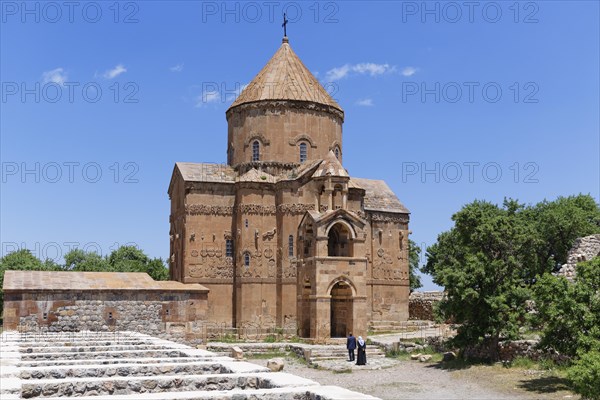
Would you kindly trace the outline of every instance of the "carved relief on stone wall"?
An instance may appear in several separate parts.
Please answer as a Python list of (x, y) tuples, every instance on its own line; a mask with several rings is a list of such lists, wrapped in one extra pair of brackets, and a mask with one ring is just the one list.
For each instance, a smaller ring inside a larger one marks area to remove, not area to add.
[(221, 215), (228, 216), (233, 214), (233, 207), (229, 206), (212, 206), (200, 204), (185, 205), (186, 214), (191, 215)]
[(326, 212), (327, 211), (329, 207), (326, 205), (320, 205), (319, 207), (319, 211), (322, 213)]
[(227, 240), (231, 240), (233, 239), (232, 234), (233, 233), (229, 230), (225, 230), (224, 233), (224, 239)]
[(296, 215), (305, 213), (306, 211), (310, 211), (315, 209), (315, 204), (281, 204), (277, 206), (277, 209), (280, 213)]
[(275, 235), (277, 231), (276, 227), (271, 230), (266, 232), (262, 235), (263, 240), (272, 240)]
[(355, 214), (357, 216), (362, 219), (365, 219), (365, 212), (364, 212), (360, 210), (351, 210), (351, 212)]
[(273, 251), (270, 247), (266, 247), (263, 253), (265, 257), (266, 258), (270, 259), (273, 255)]
[(394, 215), (376, 213), (372, 213), (371, 216), (372, 221), (376, 222), (395, 223), (407, 223), (409, 222), (408, 218), (404, 216)]
[(296, 277), (297, 264), (297, 260), (295, 258), (291, 258), (289, 264), (284, 266), (283, 268), (282, 275), (283, 273), (283, 278), (292, 278)]
[(249, 266), (244, 265), (244, 261), (243, 256), (241, 264), (236, 268), (236, 277), (259, 278), (276, 278), (276, 262), (273, 256), (273, 249), (269, 247), (261, 248), (251, 249), (247, 248), (241, 253), (250, 255)]
[(247, 214), (270, 215), (275, 215), (276, 211), (276, 206), (267, 206), (256, 204), (241, 204), (237, 206), (236, 210), (238, 213)]
[(390, 280), (403, 280), (408, 278), (402, 270), (398, 268), (393, 265), (393, 259), (391, 255), (382, 248), (379, 248), (377, 251), (373, 261), (373, 279)]
[(231, 258), (227, 257), (223, 259), (213, 258), (201, 258), (198, 264), (191, 264), (189, 270), (189, 276), (195, 278), (212, 278), (229, 279), (233, 277), (233, 263)]

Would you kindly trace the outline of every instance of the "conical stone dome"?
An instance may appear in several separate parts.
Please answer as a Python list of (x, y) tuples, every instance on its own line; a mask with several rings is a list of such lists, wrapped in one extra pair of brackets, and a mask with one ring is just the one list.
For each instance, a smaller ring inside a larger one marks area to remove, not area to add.
[(281, 46), (270, 60), (243, 91), (230, 107), (228, 111), (242, 104), (268, 100), (289, 100), (310, 102), (332, 107), (343, 113), (342, 109), (339, 105), (329, 94), (294, 52), (285, 37)]

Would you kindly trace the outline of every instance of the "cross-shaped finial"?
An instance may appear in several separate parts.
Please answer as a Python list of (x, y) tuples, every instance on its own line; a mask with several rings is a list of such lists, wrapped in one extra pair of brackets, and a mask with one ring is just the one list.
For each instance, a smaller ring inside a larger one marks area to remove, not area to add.
[(288, 19), (286, 17), (286, 13), (284, 13), (283, 16), (283, 21), (282, 26), (284, 29), (284, 37), (287, 37), (286, 26), (287, 28)]

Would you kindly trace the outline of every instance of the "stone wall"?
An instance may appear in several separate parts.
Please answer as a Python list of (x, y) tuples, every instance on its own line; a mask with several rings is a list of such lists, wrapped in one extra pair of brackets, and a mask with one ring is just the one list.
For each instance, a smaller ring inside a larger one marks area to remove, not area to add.
[(434, 314), (434, 305), (443, 299), (444, 292), (438, 291), (429, 291), (427, 292), (411, 292), (409, 299), (409, 319), (414, 320), (428, 320), (432, 321), (435, 319)]
[(567, 257), (567, 263), (562, 266), (557, 275), (561, 275), (572, 281), (576, 274), (576, 267), (577, 263), (591, 260), (593, 258), (600, 255), (600, 234), (596, 234), (576, 239)]
[(207, 303), (207, 293), (127, 290), (113, 291), (37, 291), (5, 292), (5, 312), (4, 329), (39, 330), (54, 332), (95, 331), (134, 331), (172, 339), (183, 339), (189, 342), (197, 342), (200, 337), (198, 326), (206, 319)]

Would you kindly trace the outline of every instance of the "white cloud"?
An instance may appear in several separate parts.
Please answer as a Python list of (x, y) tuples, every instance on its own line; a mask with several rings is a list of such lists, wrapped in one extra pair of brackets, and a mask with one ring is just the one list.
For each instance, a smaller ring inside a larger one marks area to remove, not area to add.
[(361, 74), (369, 73), (371, 77), (372, 76), (380, 75), (386, 73), (395, 71), (395, 67), (388, 64), (362, 63), (354, 65), (353, 70)]
[(356, 105), (369, 107), (374, 106), (373, 100), (370, 98), (367, 98), (359, 100), (356, 103)]
[(326, 72), (326, 80), (331, 81), (338, 80), (343, 78), (347, 76), (350, 71), (350, 65), (347, 64), (341, 67), (335, 68), (334, 68)]
[(353, 64), (355, 65), (347, 64), (340, 67), (334, 68), (330, 70), (326, 73), (326, 79), (330, 81), (335, 81), (347, 77), (350, 73), (363, 74), (367, 74), (371, 76), (375, 76), (387, 73), (394, 72), (397, 68), (388, 64), (365, 63)]
[(56, 68), (56, 69), (49, 71), (43, 72), (42, 76), (43, 78), (43, 82), (44, 84), (52, 82), (61, 85), (62, 87), (68, 78), (66, 73), (63, 68)]
[(112, 79), (123, 73), (127, 72), (127, 69), (121, 64), (116, 65), (113, 69), (108, 70), (103, 74), (104, 78), (108, 79)]
[(184, 64), (182, 63), (171, 67), (168, 69), (172, 72), (181, 72), (183, 70)]
[(219, 92), (217, 91), (206, 91), (201, 94), (202, 95), (197, 96), (196, 101), (195, 107), (200, 108), (207, 104), (214, 103), (220, 101), (221, 97)]
[(408, 77), (409, 77), (415, 74), (418, 70), (418, 68), (409, 66), (408, 66), (404, 68), (403, 68), (402, 72), (401, 72), (403, 76)]

